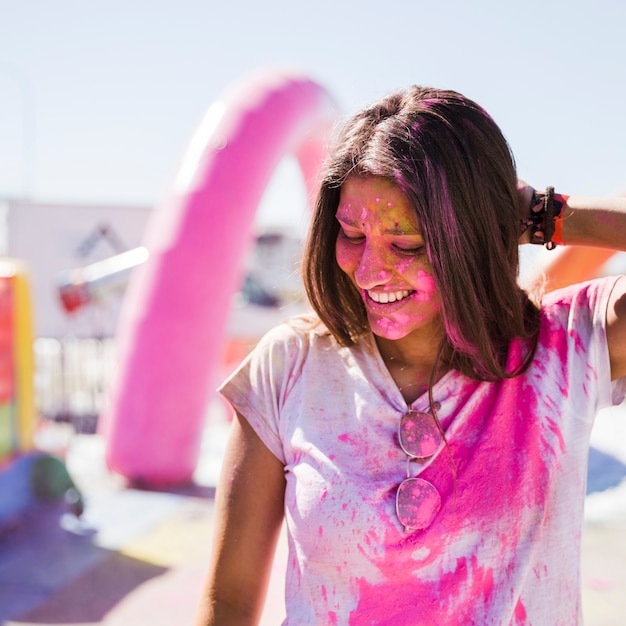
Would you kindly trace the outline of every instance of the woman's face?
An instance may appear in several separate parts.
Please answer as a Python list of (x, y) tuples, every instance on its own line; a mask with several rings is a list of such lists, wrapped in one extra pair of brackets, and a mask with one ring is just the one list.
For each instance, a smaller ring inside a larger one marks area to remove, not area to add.
[(336, 257), (338, 265), (347, 275), (359, 291), (363, 300), (372, 332), (383, 339), (396, 340), (410, 336), (419, 337), (421, 333), (432, 341), (433, 322), (439, 319), (440, 299), (415, 213), (405, 195), (395, 184), (384, 178), (350, 176), (342, 187), (336, 217), (341, 227), (336, 244)]

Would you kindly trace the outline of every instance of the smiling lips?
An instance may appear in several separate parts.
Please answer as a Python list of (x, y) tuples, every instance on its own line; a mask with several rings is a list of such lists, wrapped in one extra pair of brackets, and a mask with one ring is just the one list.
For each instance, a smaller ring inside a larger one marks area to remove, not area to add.
[(413, 292), (408, 290), (400, 290), (395, 292), (383, 292), (367, 291), (367, 295), (375, 302), (384, 304), (389, 303), (397, 302), (406, 298)]

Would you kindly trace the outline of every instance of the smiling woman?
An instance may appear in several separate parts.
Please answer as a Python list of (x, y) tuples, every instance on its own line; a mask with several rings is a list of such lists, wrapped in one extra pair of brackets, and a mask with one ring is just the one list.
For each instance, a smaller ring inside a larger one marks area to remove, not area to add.
[[(341, 227), (336, 245), (336, 256), (339, 267), (350, 279), (362, 297), (370, 327), (379, 339), (412, 341), (425, 334), (442, 337), (442, 330), (439, 321), (440, 301), (415, 214), (406, 197), (398, 187), (387, 179), (376, 177), (369, 178), (349, 177), (342, 188), (337, 215)], [(436, 341), (430, 361), (434, 362), (437, 350)]]
[(427, 626), (434, 624), (580, 624), (579, 543), (585, 490), (589, 435), (597, 410), (620, 402), (626, 393), (626, 278), (617, 276), (593, 280), (532, 299), (517, 283), (520, 243), (587, 244), (626, 249), (626, 199), (585, 198), (538, 192), (518, 182), (512, 155), (498, 126), (480, 106), (456, 92), (410, 86), (362, 110), (346, 122), (326, 163), (307, 242), (302, 274), (315, 317), (293, 319), (271, 331), (220, 389), (237, 413), (218, 491), (216, 544), (198, 624), (257, 624), (278, 531), (284, 518), (290, 545), (286, 583), (286, 626), (350, 625)]

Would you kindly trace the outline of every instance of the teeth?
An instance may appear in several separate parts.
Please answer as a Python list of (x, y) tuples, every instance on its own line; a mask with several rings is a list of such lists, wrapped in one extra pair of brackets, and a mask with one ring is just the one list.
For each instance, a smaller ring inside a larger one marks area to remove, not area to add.
[(368, 294), (371, 299), (378, 303), (392, 303), (403, 299), (409, 296), (410, 292), (407, 290), (400, 290), (402, 291), (390, 292), (381, 292), (367, 291)]

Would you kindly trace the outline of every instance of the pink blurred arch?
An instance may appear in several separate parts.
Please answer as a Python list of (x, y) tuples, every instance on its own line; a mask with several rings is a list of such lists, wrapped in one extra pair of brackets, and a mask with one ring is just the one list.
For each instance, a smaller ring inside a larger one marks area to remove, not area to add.
[(133, 481), (153, 485), (180, 484), (190, 480), (197, 464), (204, 418), (225, 331), (231, 299), (240, 281), (243, 257), (251, 239), (254, 214), (274, 170), (284, 155), (295, 154), (302, 170), (309, 197), (313, 197), (319, 165), (325, 152), (327, 134), (338, 113), (326, 89), (307, 77), (293, 74), (269, 72), (260, 74), (236, 84), (213, 103), (189, 145), (170, 193), (151, 218), (144, 242), (150, 253), (147, 261), (135, 271), (128, 286), (118, 328), (119, 360), (108, 403), (101, 420), (101, 430), (106, 438), (106, 459), (110, 468)]

